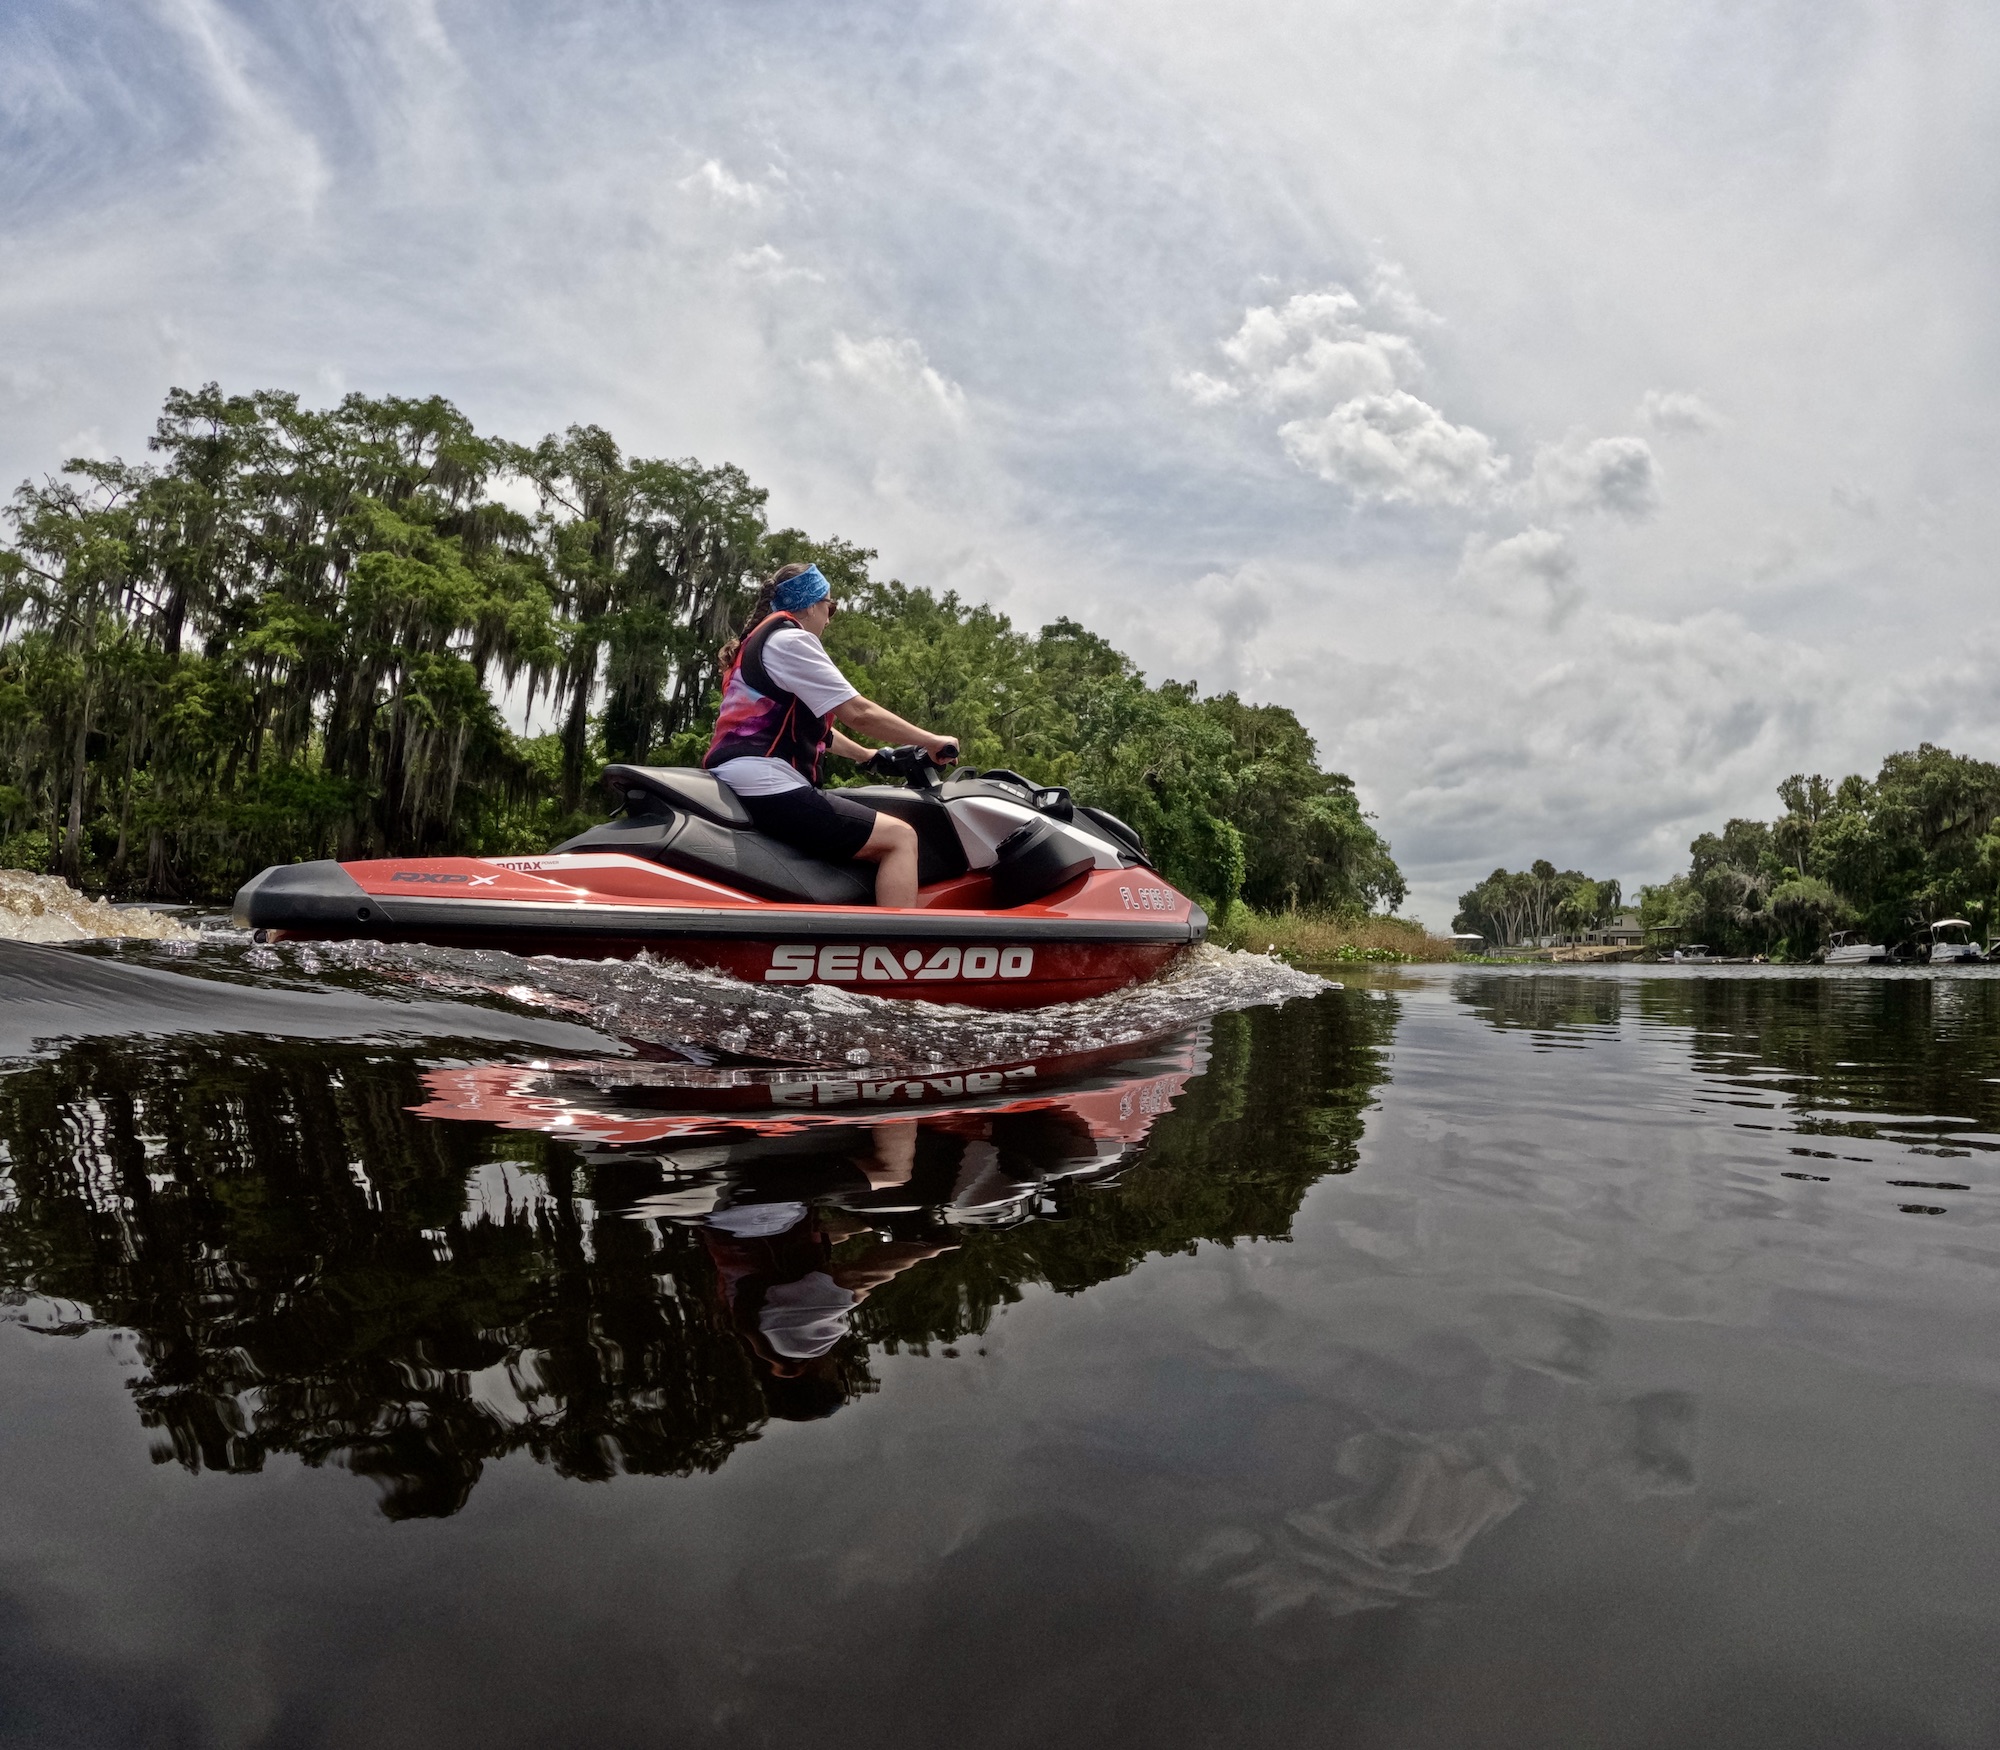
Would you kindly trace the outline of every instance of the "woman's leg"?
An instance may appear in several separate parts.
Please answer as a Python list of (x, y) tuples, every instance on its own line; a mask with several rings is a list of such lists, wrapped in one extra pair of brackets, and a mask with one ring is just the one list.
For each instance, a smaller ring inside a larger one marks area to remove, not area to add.
[(876, 905), (883, 907), (909, 907), (915, 905), (918, 888), (918, 842), (915, 830), (906, 821), (886, 813), (878, 813), (869, 839), (854, 855), (857, 860), (876, 863)]

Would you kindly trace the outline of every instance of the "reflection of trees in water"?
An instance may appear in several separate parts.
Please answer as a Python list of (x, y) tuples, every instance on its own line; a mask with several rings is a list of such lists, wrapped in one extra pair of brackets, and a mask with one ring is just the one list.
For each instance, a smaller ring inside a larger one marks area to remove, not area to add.
[[(1454, 981), (1454, 995), (1494, 1028), (1539, 1033), (1543, 1045), (1585, 1048), (1595, 1030), (1614, 1030), (1629, 1010), (1647, 1027), (1680, 1029), (1692, 1036), (1694, 1066), (1701, 1075), (1795, 1111), (1850, 1111), (1870, 1117), (1801, 1117), (1800, 1132), (1939, 1141), (1960, 1128), (2000, 1128), (2000, 1087), (1987, 1078), (2000, 1057), (2000, 981), (1979, 976), (1899, 977), (1756, 976), (1612, 979), (1551, 972), (1532, 976), (1464, 974)], [(1928, 1127), (1894, 1121), (1946, 1120)]]
[[(713, 1470), (773, 1414), (805, 1414), (740, 1334), (718, 1280), (712, 1234), (613, 1211), (635, 1162), (587, 1157), (554, 1138), (413, 1118), (424, 1093), (415, 1057), (377, 1047), (180, 1040), (95, 1040), (50, 1054), (0, 1079), (0, 1288), (84, 1302), (99, 1323), (133, 1329), (144, 1370), (133, 1389), (158, 1457), (197, 1470), (256, 1471), (273, 1452), (344, 1466), (379, 1481), (390, 1516), (450, 1514), (463, 1504), (487, 1461), (521, 1450), (573, 1477)], [(952, 1229), (953, 1249), (884, 1280), (856, 1310), (850, 1334), (812, 1364), (815, 1387), (832, 1405), (872, 1388), (867, 1346), (921, 1346), (975, 1332), (1030, 1282), (1073, 1292), (1199, 1242), (1284, 1234), (1314, 1179), (1351, 1168), (1394, 1005), (1335, 1000), (1217, 1018), (1211, 1061), (1115, 1185), (1054, 1182), (1029, 1221), (1005, 1229)], [(981, 1143), (1002, 1160), (1076, 1149), (1056, 1115), (1025, 1114), (971, 1137), (964, 1126), (924, 1135), (924, 1160)], [(870, 1133), (856, 1126), (789, 1154), (794, 1189), (862, 1187)], [(836, 1271), (879, 1242), (816, 1210), (809, 1240)]]
[(1373, 1089), (1386, 1075), (1377, 1050), (1391, 1035), (1399, 1009), (1391, 1002), (1331, 1000), (1225, 1014), (1214, 1018), (1207, 1073), (1190, 1083), (1146, 1144), (1142, 1167), (1123, 1176), (1113, 1191), (1081, 1184), (1056, 1186), (1044, 1221), (964, 1236), (960, 1249), (887, 1286), (864, 1306), (856, 1322), (871, 1341), (890, 1347), (949, 1342), (984, 1331), (994, 1311), (1036, 1283), (1070, 1294), (1130, 1271), (1150, 1256), (1192, 1252), (1199, 1242), (1286, 1237), (1307, 1189), (1326, 1174), (1352, 1171)]
[(1866, 977), (1642, 979), (1633, 983), (1635, 1005), (1646, 1024), (1687, 1029), (1693, 1036), (1695, 1069), (1721, 1081), (1754, 1079), (1755, 1090), (1792, 1108), (1841, 1109), (1891, 1118), (1888, 1127), (1832, 1119), (1804, 1120), (1798, 1128), (1839, 1134), (1908, 1133), (1895, 1117), (1948, 1119), (1990, 1131), (2000, 1126), (2000, 1087), (1988, 1080), (2000, 1058), (2000, 980), (1947, 976), (1907, 978)]
[(1505, 974), (1465, 974), (1454, 980), (1454, 995), (1493, 1027), (1562, 1036), (1618, 1027), (1623, 1011), (1624, 989), (1620, 980), (1572, 975), (1511, 973)]
[(523, 1448), (571, 1476), (712, 1468), (764, 1419), (756, 1383), (709, 1297), (706, 1261), (694, 1236), (592, 1218), (575, 1192), (573, 1154), (536, 1138), (505, 1137), (502, 1147), (546, 1174), (546, 1196), (464, 1220), (467, 1178), (494, 1149), (490, 1135), (410, 1119), (423, 1090), (408, 1058), (356, 1047), (119, 1042), (80, 1044), (0, 1082), (0, 1130), (7, 1140), (15, 1206), (0, 1217), (0, 1266), (10, 1284), (88, 1302), (100, 1321), (134, 1328), (146, 1372), (135, 1389), (142, 1421), (163, 1435), (155, 1450), (194, 1469), (257, 1470), (271, 1451), (340, 1464), (381, 1480), (392, 1516), (454, 1512), (489, 1459)]

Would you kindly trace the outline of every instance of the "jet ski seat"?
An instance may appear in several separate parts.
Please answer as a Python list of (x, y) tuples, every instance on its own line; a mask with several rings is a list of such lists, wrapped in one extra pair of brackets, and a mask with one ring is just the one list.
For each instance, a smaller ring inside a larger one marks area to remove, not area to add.
[(624, 803), (629, 814), (659, 813), (663, 802), (669, 810), (690, 812), (722, 825), (743, 828), (751, 826), (751, 818), (736, 795), (711, 773), (697, 768), (655, 768), (624, 764), (607, 765), (603, 781)]
[(874, 898), (873, 870), (856, 864), (833, 864), (807, 855), (753, 830), (748, 814), (732, 792), (706, 772), (679, 768), (649, 768), (618, 764), (606, 768), (606, 785), (626, 803), (626, 814), (556, 845), (553, 852), (616, 851), (641, 857), (771, 900), (804, 904), (871, 905)]

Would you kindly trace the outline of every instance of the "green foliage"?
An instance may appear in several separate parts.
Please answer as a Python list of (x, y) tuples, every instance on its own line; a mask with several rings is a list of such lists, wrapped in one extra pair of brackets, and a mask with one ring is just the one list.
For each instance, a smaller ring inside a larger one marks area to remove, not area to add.
[[(869, 577), (870, 549), (765, 525), (765, 494), (734, 467), (625, 457), (603, 429), (580, 426), (528, 448), (481, 437), (447, 401), (353, 396), (322, 412), (278, 392), (228, 397), (214, 386), (169, 394), (145, 465), (79, 461), (15, 494), (0, 573), (0, 854), (93, 885), (168, 897), (221, 898), (262, 865), (311, 857), (512, 852), (543, 848), (597, 815), (594, 781), (607, 760), (697, 763), (717, 709), (717, 651), (749, 609), (758, 577), (795, 558), (817, 562), (842, 602), (827, 643), (863, 692), (916, 722), (957, 733), (971, 763), (1012, 767), (1127, 819), (1169, 877), (1223, 914), (1241, 898), (1265, 910), (1359, 914), (1401, 902), (1404, 882), (1344, 775), (1320, 771), (1313, 741), (1289, 710), (1147, 681), (1111, 644), (1066, 618), (1028, 636), (991, 608)], [(511, 733), (493, 701), (496, 684), (553, 706), (554, 732), (529, 741)], [(534, 501), (529, 515), (494, 496), (510, 483)]]
[(1963, 915), (1982, 933), (2000, 923), (2000, 766), (1923, 743), (1916, 751), (1888, 755), (1874, 780), (1851, 774), (1835, 786), (1819, 775), (1788, 777), (1777, 789), (1786, 812), (1772, 824), (1737, 819), (1692, 841), (1690, 871), (1641, 893), (1644, 920), (1728, 949), (1803, 960), (1821, 949), (1831, 931), (1853, 929), (1884, 945), (1915, 941), (1934, 920)]
[(1068, 786), (1079, 801), (1109, 810), (1135, 827), (1167, 874), (1221, 914), (1239, 897), (1262, 910), (1360, 914), (1400, 903), (1406, 888), (1387, 846), (1361, 811), (1350, 778), (1318, 769), (1316, 744), (1288, 709), (1245, 705), (1232, 693), (1204, 699), (1186, 683), (1150, 684), (1119, 651), (1069, 618), (1059, 619), (1031, 638), (989, 607), (891, 582), (849, 589), (827, 635), (828, 648), (862, 692), (905, 717), (958, 737), (968, 763), (1014, 768), (1039, 783)]
[(1453, 930), (1481, 934), (1494, 946), (1513, 946), (1560, 933), (1574, 934), (1611, 922), (1623, 905), (1621, 885), (1616, 879), (1595, 880), (1575, 870), (1559, 871), (1544, 858), (1520, 873), (1499, 868), (1474, 888), (1461, 895)]

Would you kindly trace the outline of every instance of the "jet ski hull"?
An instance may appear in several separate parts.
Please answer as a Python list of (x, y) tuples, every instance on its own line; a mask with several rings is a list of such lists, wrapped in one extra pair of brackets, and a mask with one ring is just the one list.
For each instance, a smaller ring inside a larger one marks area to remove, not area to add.
[(1091, 871), (1041, 900), (1004, 910), (981, 907), (992, 888), (984, 876), (968, 875), (924, 890), (914, 908), (797, 904), (765, 901), (636, 856), (611, 851), (494, 859), (455, 858), (302, 864), (269, 869), (238, 892), (235, 921), (279, 940), (363, 939), (585, 959), (629, 958), (643, 951), (698, 965), (749, 983), (776, 986), (829, 985), (875, 995), (1011, 1010), (1086, 999), (1146, 980), (1207, 931), (1206, 914), (1144, 867)]

